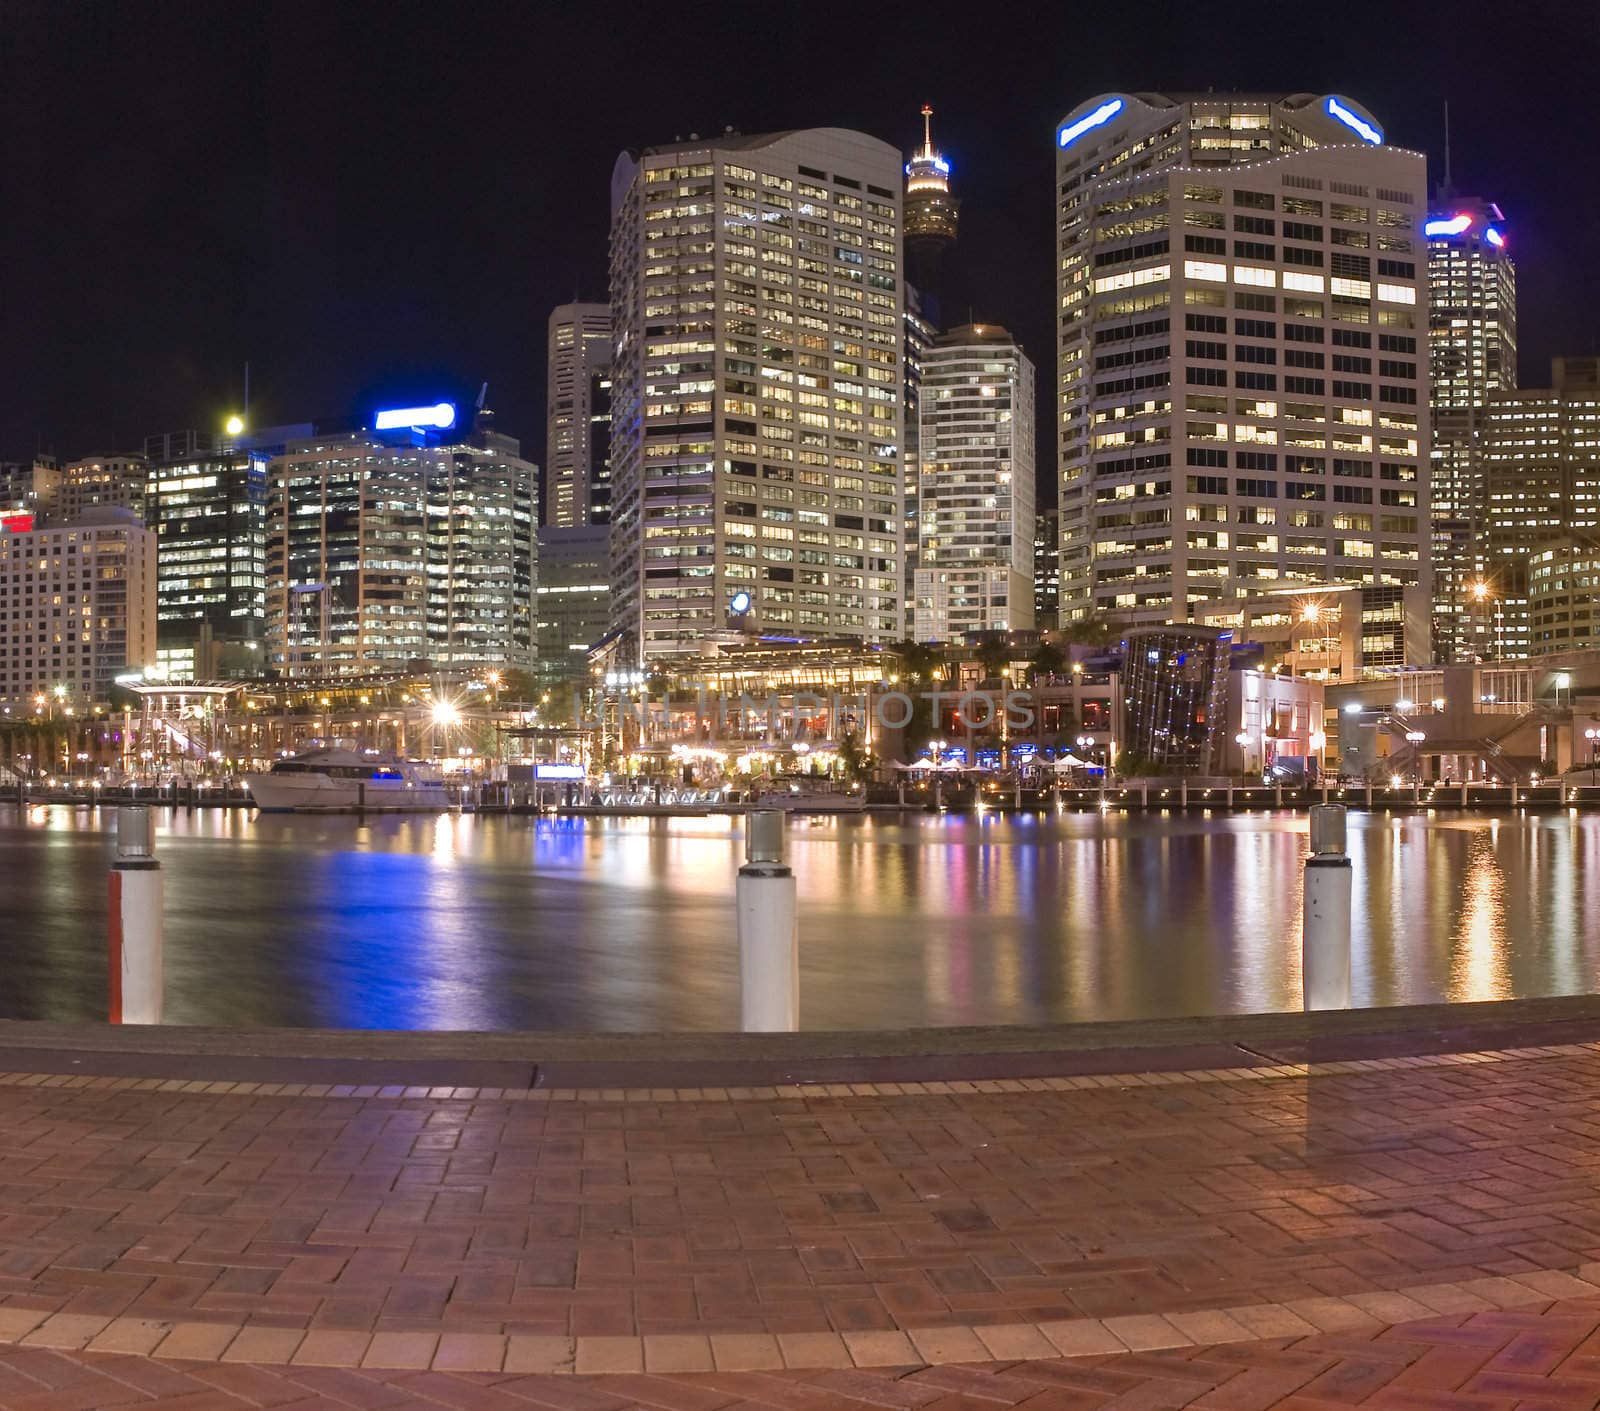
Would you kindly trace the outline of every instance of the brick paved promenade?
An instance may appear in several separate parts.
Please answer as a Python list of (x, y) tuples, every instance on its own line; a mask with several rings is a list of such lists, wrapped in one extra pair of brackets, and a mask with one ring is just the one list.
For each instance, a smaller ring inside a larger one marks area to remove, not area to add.
[(1530, 1050), (1253, 1069), (948, 1083), (554, 1093), (519, 1089), (339, 1088), (28, 1075), (0, 1076), (0, 1407), (172, 1406), (765, 1407), (1315, 1408), (1588, 1407), (1600, 1401), (1600, 1043)]

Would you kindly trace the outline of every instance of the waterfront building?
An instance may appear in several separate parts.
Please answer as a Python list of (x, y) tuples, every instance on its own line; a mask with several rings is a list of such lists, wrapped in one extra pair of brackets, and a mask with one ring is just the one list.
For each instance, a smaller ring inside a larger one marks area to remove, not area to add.
[(931, 290), (938, 288), (940, 267), (957, 240), (960, 202), (950, 191), (950, 164), (931, 142), (931, 106), (925, 104), (920, 111), (924, 122), (923, 145), (914, 152), (905, 167), (904, 200), (904, 234), (909, 280), (920, 289)]
[(607, 632), (611, 610), (611, 594), (608, 574), (608, 526), (601, 524), (569, 527), (547, 526), (539, 531), (538, 577), (535, 600), (538, 681), (542, 691), (566, 692), (587, 687), (589, 680), (588, 652)]
[(1533, 550), (1527, 558), (1527, 590), (1530, 631), (1529, 652), (1533, 655), (1600, 649), (1600, 543), (1593, 539), (1571, 539)]
[(1303, 584), (1431, 588), (1429, 573), (1427, 305), (1424, 156), (1388, 146), (1373, 115), (1343, 96), (1105, 94), (1077, 106), (1057, 127), (1058, 386), (1062, 624), (1105, 615), (1138, 623), (1189, 620), (1204, 602)]
[(1196, 609), (1195, 621), (1231, 631), (1235, 641), (1262, 645), (1270, 663), (1295, 675), (1346, 681), (1431, 661), (1431, 600), (1424, 588), (1368, 585), (1360, 587), (1332, 583), (1262, 595), (1206, 601)]
[[(1551, 550), (1568, 554), (1576, 546), (1578, 563), (1600, 544), (1600, 357), (1554, 358), (1550, 387), (1492, 393), (1481, 416), (1486, 512), (1481, 547), (1483, 574), (1467, 585), (1466, 602), (1472, 623), (1468, 639), (1483, 644), (1483, 655), (1495, 659), (1524, 656), (1532, 650), (1560, 650), (1565, 639), (1537, 636), (1530, 614), (1529, 557)], [(1560, 596), (1548, 573), (1541, 579), (1542, 615), (1548, 618), (1556, 606), (1550, 596)], [(1552, 634), (1565, 625), (1549, 619), (1538, 630)], [(1549, 570), (1557, 558), (1542, 561)]]
[(470, 432), (457, 431), (453, 406), (441, 403), (437, 420), (425, 426), (397, 425), (391, 413), (379, 413), (372, 430), (306, 438), (292, 443), (269, 463), (266, 514), (267, 624), (271, 666), (287, 677), (317, 679), (392, 670), (424, 670), (459, 681), (498, 667), (532, 671), (536, 545), (535, 532), (537, 467), (521, 458), (518, 441), (494, 430), (491, 414), (480, 411)]
[(1485, 545), (1492, 526), (1485, 455), (1485, 418), (1490, 397), (1517, 388), (1516, 269), (1510, 253), (1506, 222), (1498, 206), (1479, 197), (1458, 197), (1446, 191), (1437, 195), (1426, 224), (1429, 280), (1429, 358), (1432, 404), (1431, 486), (1437, 660), (1484, 659), (1495, 651), (1483, 614), (1471, 591), (1491, 571)]
[(1231, 634), (1221, 629), (1188, 624), (1131, 628), (1123, 637), (1121, 767), (1127, 773), (1173, 773), (1208, 774), (1217, 766), (1227, 690)]
[(935, 303), (908, 282), (904, 287), (905, 309), (904, 371), (904, 434), (902, 443), (904, 572), (903, 577), (905, 638), (912, 639), (915, 634), (915, 572), (918, 560), (919, 522), (919, 409), (924, 360), (939, 331), (934, 320)]
[(94, 703), (105, 703), (116, 677), (153, 663), (157, 645), (157, 539), (133, 513), (123, 507), (94, 507), (70, 524), (0, 530), (0, 703), (9, 711), (83, 712)]
[(158, 541), (158, 664), (168, 680), (185, 681), (254, 676), (264, 671), (266, 466), (272, 454), (290, 438), (313, 434), (312, 425), (301, 424), (244, 432), (215, 433), (191, 430), (147, 437), (143, 452), (148, 466), (144, 514)]
[(613, 370), (612, 475), (613, 620), (637, 663), (690, 654), (735, 618), (752, 630), (891, 641), (903, 633), (902, 444), (904, 302), (900, 252), (900, 158), (893, 147), (859, 132), (819, 129), (679, 142), (619, 156), (612, 178), (611, 305), (617, 354)]
[(1327, 733), (1325, 727), (1324, 682), (1315, 679), (1265, 671), (1256, 665), (1234, 660), (1227, 673), (1225, 709), (1216, 738), (1216, 771), (1230, 777), (1265, 774), (1281, 777), (1314, 777), (1326, 767)]
[(946, 641), (974, 634), (1032, 628), (1034, 619), (1033, 551), (1034, 529), (1034, 367), (1006, 328), (969, 324), (940, 335), (924, 353), (920, 396), (918, 456), (919, 545), (915, 584), (914, 640)]
[(610, 450), (612, 327), (608, 304), (574, 303), (557, 307), (549, 317), (547, 344), (547, 411), (545, 523), (561, 529), (608, 522), (610, 505)]
[(1059, 517), (1055, 508), (1036, 509), (1034, 541), (1034, 600), (1035, 626), (1041, 630), (1055, 630), (1058, 626), (1058, 610), (1060, 587), (1059, 558)]

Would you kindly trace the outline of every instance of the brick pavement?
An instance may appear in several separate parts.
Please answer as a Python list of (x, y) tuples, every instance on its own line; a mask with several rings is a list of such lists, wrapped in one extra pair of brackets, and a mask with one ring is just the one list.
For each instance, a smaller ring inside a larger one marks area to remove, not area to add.
[[(1201, 1405), (1218, 1411), (1359, 1404), (1405, 1406), (1592, 1405), (1600, 1390), (1600, 1208), (1600, 1044), (1504, 1054), (1443, 1056), (1242, 1072), (784, 1089), (545, 1095), (491, 1090), (366, 1089), (0, 1076), (0, 1406), (89, 1406), (169, 1397), (172, 1405), (785, 1405)], [(1417, 1400), (1437, 1386), (1457, 1401)]]

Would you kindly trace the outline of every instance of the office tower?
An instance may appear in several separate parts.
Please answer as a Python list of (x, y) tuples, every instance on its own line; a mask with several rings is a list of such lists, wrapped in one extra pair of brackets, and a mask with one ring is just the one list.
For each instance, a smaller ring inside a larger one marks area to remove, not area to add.
[(1432, 379), (1432, 450), (1431, 469), (1435, 626), (1439, 659), (1447, 661), (1485, 659), (1495, 646), (1485, 634), (1485, 618), (1470, 594), (1489, 569), (1484, 547), (1490, 526), (1483, 439), (1485, 407), (1492, 394), (1517, 388), (1516, 325), (1516, 271), (1507, 244), (1506, 223), (1497, 206), (1480, 198), (1438, 194), (1427, 222), (1429, 285), (1429, 360)]
[(265, 602), (265, 520), (266, 466), (271, 455), (291, 436), (310, 435), (314, 429), (309, 424), (265, 429), (255, 433), (218, 434), (192, 430), (147, 437), (143, 454), (148, 466), (145, 497), (145, 521), (158, 535), (158, 664), (171, 681), (253, 676), (261, 673)]
[[(1551, 387), (1491, 392), (1482, 416), (1486, 508), (1482, 576), (1465, 584), (1466, 637), (1492, 659), (1565, 649), (1572, 640), (1574, 595), (1591, 596), (1594, 588), (1569, 586), (1600, 549), (1600, 357), (1554, 358)], [(1538, 610), (1530, 605), (1530, 569), (1539, 572)]]
[(589, 680), (588, 649), (604, 636), (610, 623), (611, 593), (608, 574), (609, 532), (604, 524), (569, 527), (547, 526), (539, 531), (538, 583), (535, 598), (537, 649), (537, 676), (542, 691), (566, 693), (566, 699), (554, 701), (559, 715), (572, 710), (571, 691), (585, 689)]
[(142, 517), (144, 513), (147, 464), (140, 455), (109, 455), (84, 458), (62, 466), (54, 485), (54, 500), (45, 510), (51, 523), (74, 523), (92, 508), (110, 507), (130, 509)]
[(1429, 586), (1426, 327), (1425, 169), (1423, 156), (1383, 145), (1378, 124), (1359, 105), (1338, 96), (1108, 94), (1079, 105), (1057, 128), (1058, 400), (1062, 624), (1108, 613), (1126, 623), (1188, 620), (1205, 601), (1304, 586)]
[(80, 710), (94, 702), (105, 702), (117, 676), (153, 663), (156, 649), (157, 538), (126, 508), (95, 507), (71, 524), (0, 530), (0, 702), (11, 708)]
[(565, 528), (607, 522), (610, 504), (610, 427), (612, 331), (609, 305), (573, 303), (557, 307), (550, 315), (547, 344), (547, 427), (545, 524)]
[(915, 641), (957, 641), (976, 633), (1031, 628), (1034, 623), (1033, 548), (1035, 508), (1034, 366), (1007, 330), (995, 325), (965, 325), (939, 336), (924, 356), (919, 419), (919, 558), (915, 584)]
[(293, 441), (270, 462), (267, 507), (267, 624), (271, 663), (286, 676), (314, 679), (387, 671), (426, 670), (458, 680), (490, 668), (532, 669), (537, 467), (521, 458), (518, 441), (493, 430), (492, 415), (480, 411), (470, 434), (456, 430), (454, 407), (445, 403), (415, 411), (441, 414), (424, 425), (379, 412), (372, 430)]
[(950, 192), (950, 164), (934, 149), (931, 139), (932, 106), (924, 105), (921, 111), (924, 123), (924, 142), (905, 166), (904, 201), (904, 229), (909, 282), (926, 291), (936, 290), (942, 263), (958, 238), (959, 200)]
[(1053, 508), (1036, 509), (1034, 541), (1034, 587), (1035, 627), (1042, 630), (1052, 630), (1058, 627), (1058, 609), (1060, 589), (1059, 558), (1059, 513)]
[(614, 324), (612, 557), (614, 618), (640, 661), (699, 653), (710, 633), (730, 629), (892, 641), (903, 631), (901, 466), (904, 314), (900, 254), (900, 159), (893, 147), (857, 132), (819, 129), (688, 141), (619, 156), (612, 179), (611, 305)]
[(914, 638), (914, 576), (918, 558), (919, 401), (924, 357), (940, 330), (924, 315), (925, 301), (920, 290), (908, 283), (904, 289), (904, 432), (901, 458), (903, 471), (904, 635), (908, 640)]

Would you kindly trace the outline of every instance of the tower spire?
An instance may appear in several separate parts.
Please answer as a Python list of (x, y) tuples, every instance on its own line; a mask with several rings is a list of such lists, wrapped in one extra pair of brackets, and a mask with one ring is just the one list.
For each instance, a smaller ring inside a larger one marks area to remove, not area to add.
[(1444, 158), (1442, 190), (1446, 193), (1452, 192), (1450, 133), (1449, 110), (1447, 98), (1444, 102)]
[(921, 114), (924, 119), (924, 155), (932, 155), (931, 130), (931, 118), (933, 111), (932, 106), (926, 103), (921, 107)]

